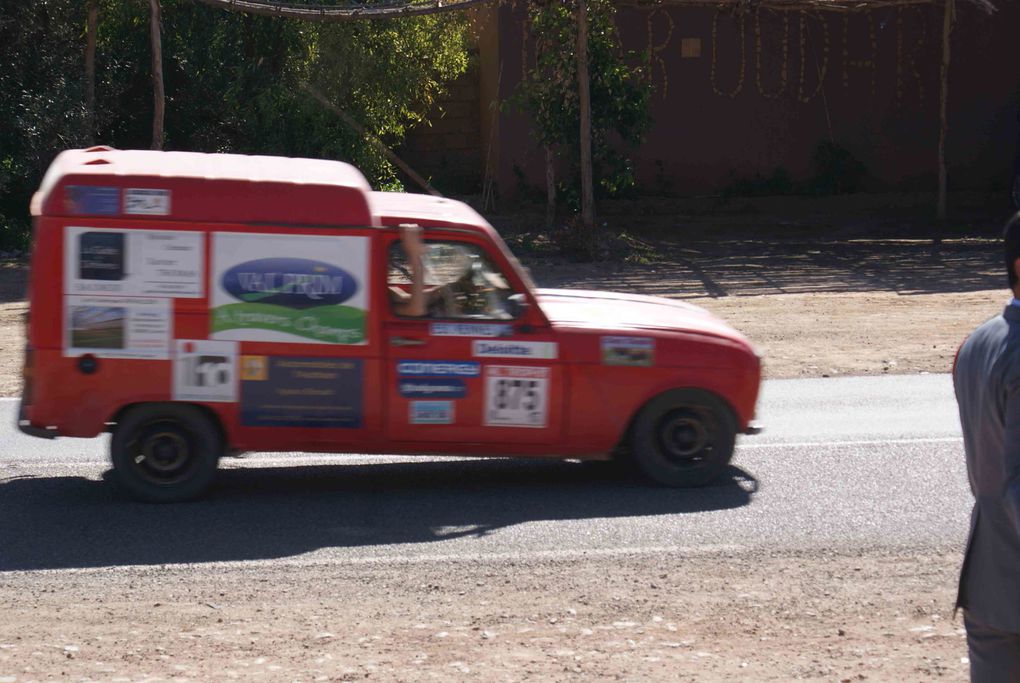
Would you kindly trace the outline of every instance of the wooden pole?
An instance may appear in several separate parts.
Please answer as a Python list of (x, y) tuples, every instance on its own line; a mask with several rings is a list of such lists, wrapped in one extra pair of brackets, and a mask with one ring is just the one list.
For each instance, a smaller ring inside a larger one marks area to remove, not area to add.
[(945, 222), (947, 215), (946, 197), (947, 191), (947, 169), (945, 155), (945, 146), (948, 129), (947, 108), (949, 77), (951, 34), (955, 18), (955, 0), (945, 0), (942, 49), (941, 74), (941, 85), (939, 102), (940, 106), (940, 128), (938, 148), (938, 184), (937, 219), (941, 222)]
[(577, 48), (579, 104), (580, 110), (580, 142), (581, 202), (582, 224), (587, 233), (586, 237), (594, 238), (594, 206), (591, 140), (590, 81), (588, 58), (588, 29), (587, 0), (578, 0), (577, 20), (578, 24), (578, 43)]
[(163, 77), (161, 42), (161, 13), (160, 0), (150, 0), (150, 31), (154, 104), (152, 136), (152, 149), (159, 150), (163, 149), (164, 135), (165, 96)]
[(85, 62), (85, 93), (86, 119), (86, 138), (90, 144), (94, 144), (95, 140), (95, 56), (97, 36), (99, 0), (88, 0), (87, 13)]

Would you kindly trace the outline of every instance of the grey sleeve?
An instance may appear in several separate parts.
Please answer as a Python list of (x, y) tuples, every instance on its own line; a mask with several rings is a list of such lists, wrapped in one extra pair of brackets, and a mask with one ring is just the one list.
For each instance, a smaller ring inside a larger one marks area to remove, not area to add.
[(1003, 467), (1004, 471), (1003, 505), (1010, 518), (1016, 535), (1020, 539), (1020, 376), (1012, 376), (1006, 384)]

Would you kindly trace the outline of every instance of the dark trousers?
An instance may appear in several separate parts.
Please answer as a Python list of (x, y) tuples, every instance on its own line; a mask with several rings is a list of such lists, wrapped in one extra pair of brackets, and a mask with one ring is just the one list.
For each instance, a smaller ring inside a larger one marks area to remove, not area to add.
[(1020, 634), (1004, 632), (985, 626), (965, 614), (964, 621), (967, 633), (971, 679), (972, 683), (1015, 683), (1020, 681)]

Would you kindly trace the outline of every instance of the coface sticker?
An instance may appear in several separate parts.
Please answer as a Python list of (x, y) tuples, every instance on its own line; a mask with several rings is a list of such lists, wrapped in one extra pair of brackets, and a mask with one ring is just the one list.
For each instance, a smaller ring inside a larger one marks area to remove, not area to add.
[(211, 279), (211, 337), (218, 339), (312, 343), (351, 345), (366, 343), (366, 322), (368, 306), (368, 238), (353, 236), (283, 235), (215, 233), (213, 237), (213, 265)]
[(455, 420), (455, 410), (454, 403), (450, 401), (410, 401), (409, 406), (409, 412), (408, 419), (410, 424), (423, 425), (435, 424), (440, 425), (446, 425), (453, 424)]
[(408, 398), (448, 398), (457, 399), (465, 397), (467, 393), (466, 383), (459, 379), (405, 379), (398, 380), (398, 389), (401, 396)]
[(169, 298), (139, 298), (104, 296), (64, 296), (64, 356), (73, 357), (88, 354), (104, 358), (165, 359), (169, 356), (172, 320)]
[(480, 375), (480, 364), (476, 362), (436, 361), (420, 361), (404, 360), (397, 363), (397, 372), (399, 376), (463, 377), (475, 377)]
[(503, 426), (541, 428), (547, 425), (550, 368), (539, 367), (498, 366), (487, 366), (485, 381), (485, 414), (484, 425), (489, 426)]
[(429, 333), (433, 336), (446, 336), (492, 338), (510, 336), (513, 332), (512, 325), (499, 323), (485, 324), (461, 323), (431, 323)]
[(238, 346), (237, 342), (199, 340), (176, 340), (175, 346), (173, 378), (173, 399), (182, 401), (235, 402), (237, 398), (237, 378), (236, 365)]
[(129, 230), (70, 227), (65, 229), (64, 250), (66, 282), (65, 293), (85, 295), (142, 296), (184, 298), (198, 298), (203, 297), (204, 235), (197, 231)]
[(478, 357), (513, 358), (556, 359), (558, 354), (558, 347), (556, 342), (532, 342), (498, 341), (493, 342), (476, 339), (473, 343), (473, 356)]
[(655, 342), (653, 338), (618, 336), (603, 336), (601, 340), (602, 362), (607, 365), (636, 366), (654, 366)]
[(241, 423), (246, 426), (333, 428), (360, 428), (362, 424), (362, 392), (363, 382), (362, 361), (358, 359), (339, 359), (324, 357), (289, 357), (243, 356), (242, 361), (241, 404)]
[(129, 188), (124, 190), (124, 213), (130, 215), (170, 215), (170, 205), (171, 191), (166, 189), (151, 189)]

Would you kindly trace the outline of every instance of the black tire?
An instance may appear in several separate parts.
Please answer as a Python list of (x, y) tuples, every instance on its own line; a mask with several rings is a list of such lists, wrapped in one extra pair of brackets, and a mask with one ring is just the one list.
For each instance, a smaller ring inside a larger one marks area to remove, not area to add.
[(679, 389), (666, 392), (652, 399), (639, 413), (633, 427), (631, 457), (633, 463), (642, 474), (659, 484), (672, 487), (694, 487), (706, 485), (719, 477), (727, 468), (734, 450), (737, 426), (733, 412), (725, 402), (712, 393), (695, 389)]
[(111, 458), (116, 482), (133, 498), (144, 502), (163, 503), (184, 501), (198, 497), (208, 486), (214, 477), (223, 448), (220, 432), (213, 420), (195, 406), (171, 403), (142, 404), (128, 410), (118, 422), (111, 440)]

